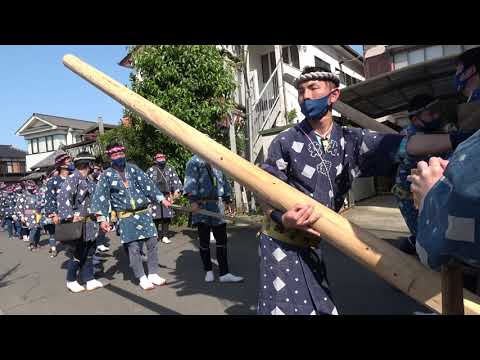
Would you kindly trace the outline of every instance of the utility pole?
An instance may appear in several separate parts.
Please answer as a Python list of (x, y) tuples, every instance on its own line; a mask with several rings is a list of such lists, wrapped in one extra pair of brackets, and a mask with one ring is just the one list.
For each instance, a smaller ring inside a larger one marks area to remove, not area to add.
[[(229, 129), (230, 145), (230, 149), (233, 153), (237, 154), (236, 138), (235, 129), (234, 117), (230, 114), (228, 115)], [(243, 206), (242, 205), (242, 197), (240, 185), (238, 182), (234, 181), (234, 187), (235, 197), (236, 209), (238, 210), (242, 210)]]
[(286, 101), (285, 88), (283, 82), (283, 60), (281, 48), (281, 45), (274, 45), (275, 53), (275, 57), (280, 66), (277, 72), (278, 89), (280, 98), (279, 100), (280, 102), (281, 113), (283, 116), (283, 124), (277, 124), (280, 125), (287, 125), (287, 105)]
[(98, 116), (97, 121), (99, 129), (99, 134), (102, 135), (104, 134), (104, 127), (103, 120), (101, 116)]

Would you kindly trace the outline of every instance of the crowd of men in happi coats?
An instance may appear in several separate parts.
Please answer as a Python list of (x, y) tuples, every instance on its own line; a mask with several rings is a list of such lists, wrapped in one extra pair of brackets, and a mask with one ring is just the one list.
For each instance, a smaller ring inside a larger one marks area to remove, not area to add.
[[(74, 293), (94, 290), (104, 286), (95, 277), (95, 265), (102, 261), (95, 253), (110, 251), (106, 244), (106, 234), (115, 230), (127, 255), (133, 272), (143, 290), (149, 290), (167, 283), (166, 279), (159, 276), (158, 241), (169, 244), (169, 226), (175, 214), (170, 205), (183, 194), (183, 185), (174, 168), (166, 162), (166, 155), (159, 153), (154, 157), (154, 164), (145, 172), (132, 163), (126, 161), (125, 147), (116, 143), (108, 146), (106, 151), (112, 163), (103, 168), (92, 154), (84, 151), (73, 158), (66, 153), (56, 156), (54, 170), (47, 176), (11, 185), (0, 184), (0, 203), (1, 229), (8, 231), (8, 239), (18, 239), (28, 243), (27, 249), (33, 252), (39, 250), (42, 232), (49, 235), (49, 253), (52, 258), (57, 256), (59, 247), (63, 249), (69, 258), (66, 277), (66, 288)], [(201, 195), (196, 206), (219, 212), (224, 206), (217, 203), (230, 202), (230, 187), (223, 173), (195, 156), (191, 159), (195, 164), (195, 174), (188, 170), (185, 182), (191, 190), (189, 196)], [(220, 266), (219, 282), (241, 282), (244, 278), (231, 274), (228, 269), (226, 242), (227, 238), (225, 221), (218, 219), (213, 219), (200, 215), (193, 215), (192, 223), (199, 226), (199, 237), (202, 245), (200, 252), (206, 274), (206, 281), (214, 281), (209, 245), (212, 236), (217, 242), (217, 255)], [(65, 224), (78, 224), (81, 228), (81, 234), (77, 239), (72, 230), (72, 238), (68, 237), (69, 228), (65, 228)], [(60, 242), (55, 238), (56, 231), (63, 234)], [(147, 263), (148, 275), (144, 269), (143, 262)], [(221, 188), (211, 184), (221, 184)]]
[[(480, 132), (473, 130), (457, 130), (444, 126), (449, 122), (436, 106), (439, 100), (427, 94), (419, 94), (411, 99), (408, 111), (411, 124), (399, 134), (385, 134), (359, 128), (340, 126), (333, 121), (332, 106), (340, 97), (340, 79), (334, 74), (315, 67), (306, 67), (296, 81), (299, 103), (305, 119), (276, 137), (270, 145), (267, 158), (261, 166), (264, 170), (337, 212), (344, 206), (346, 196), (355, 178), (361, 177), (397, 175), (393, 192), (412, 235), (401, 246), (403, 251), (417, 256), (422, 263), (434, 270), (453, 260), (477, 268), (480, 264), (480, 166), (478, 160), (480, 149)], [(81, 238), (64, 242), (70, 258), (67, 271), (67, 288), (74, 293), (102, 287), (102, 283), (94, 278), (95, 251), (109, 251), (104, 243), (105, 235), (115, 229), (130, 261), (130, 266), (142, 289), (149, 290), (168, 282), (158, 274), (158, 242), (169, 243), (168, 227), (174, 215), (171, 204), (182, 195), (189, 200), (192, 212), (191, 222), (198, 228), (200, 255), (207, 283), (215, 281), (210, 252), (210, 238), (215, 238), (220, 282), (241, 282), (244, 278), (231, 274), (228, 264), (226, 222), (220, 218), (208, 216), (202, 209), (223, 215), (231, 203), (231, 187), (226, 175), (196, 154), (186, 164), (183, 186), (173, 166), (167, 165), (165, 154), (156, 154), (154, 165), (145, 172), (126, 159), (124, 146), (115, 142), (105, 149), (112, 163), (102, 170), (90, 153), (81, 153), (72, 160), (66, 153), (56, 157), (55, 171), (46, 179), (0, 187), (2, 227), (6, 227), (10, 238), (18, 237), (29, 243), (28, 248), (33, 251), (37, 250), (41, 231), (49, 232), (50, 257), (58, 255), (54, 231), (65, 224), (83, 223)], [(333, 295), (330, 291), (322, 249), (321, 235), (310, 226), (320, 218), (312, 206), (300, 203), (287, 211), (275, 208), (261, 198), (261, 206), (265, 216), (259, 236), (259, 278), (257, 314), (278, 315), (338, 314)], [(457, 58), (454, 82), (459, 95), (464, 95), (466, 104), (480, 101), (480, 47), (466, 51)], [(143, 262), (147, 263), (148, 275), (144, 269)]]

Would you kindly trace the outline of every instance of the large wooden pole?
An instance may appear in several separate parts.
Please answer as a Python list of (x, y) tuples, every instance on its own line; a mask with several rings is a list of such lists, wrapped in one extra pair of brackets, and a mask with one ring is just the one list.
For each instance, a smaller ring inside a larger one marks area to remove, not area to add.
[[(351, 223), (346, 219), (299, 191), (242, 158), (195, 129), (86, 63), (72, 55), (66, 55), (63, 60), (65, 66), (158, 128), (164, 133), (217, 167), (279, 209), (291, 209), (296, 203), (312, 204), (321, 218), (312, 227), (321, 233), (322, 237), (345, 254), (356, 260), (394, 286), (421, 303), (440, 313), (442, 308), (440, 274), (428, 270), (414, 258), (404, 253), (368, 232)], [(464, 291), (465, 314), (480, 314), (480, 299), (468, 291)]]
[(378, 132), (387, 133), (399, 133), (391, 128), (381, 123), (361, 112), (346, 104), (341, 101), (337, 101), (332, 107), (350, 120), (358, 125), (363, 128), (373, 130)]
[(465, 311), (463, 301), (463, 266), (458, 263), (454, 262), (452, 263), (443, 265), (441, 270), (442, 278), (442, 314), (447, 315), (464, 315)]

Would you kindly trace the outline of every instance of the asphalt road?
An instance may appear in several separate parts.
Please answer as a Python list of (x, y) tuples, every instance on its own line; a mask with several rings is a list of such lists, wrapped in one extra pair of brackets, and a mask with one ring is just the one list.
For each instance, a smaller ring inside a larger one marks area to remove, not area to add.
[[(173, 315), (182, 314), (255, 315), (258, 277), (258, 257), (256, 233), (259, 228), (247, 227), (229, 227), (229, 258), (231, 272), (245, 277), (245, 282), (240, 284), (204, 283), (195, 229), (187, 228), (173, 228), (172, 244), (159, 243), (160, 276), (167, 278), (169, 285), (145, 292), (138, 286), (131, 273), (126, 256), (116, 236), (110, 236), (110, 251), (101, 255), (104, 262), (95, 276), (106, 285), (103, 289), (76, 294), (70, 293), (66, 288), (65, 278), (67, 259), (63, 251), (54, 260), (49, 257), (46, 235), (40, 242), (46, 246), (37, 252), (28, 252), (26, 243), (19, 240), (8, 240), (5, 232), (0, 232), (0, 314), (150, 314)], [(375, 275), (327, 244), (323, 244), (332, 291), (340, 314), (412, 314), (416, 311), (425, 312), (429, 311)], [(355, 218), (378, 236), (395, 244), (406, 235), (399, 224), (402, 220), (395, 212), (378, 210), (360, 206), (344, 214), (350, 218)], [(384, 229), (389, 222), (395, 231)], [(387, 217), (381, 221), (375, 221), (380, 216)]]

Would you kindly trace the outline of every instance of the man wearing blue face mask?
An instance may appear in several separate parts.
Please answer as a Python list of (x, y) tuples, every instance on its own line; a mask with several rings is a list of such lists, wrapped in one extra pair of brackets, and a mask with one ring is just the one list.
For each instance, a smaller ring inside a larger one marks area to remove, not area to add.
[[(474, 134), (462, 141), (457, 140), (440, 135), (430, 135), (428, 145), (440, 149), (454, 149), (452, 156), (447, 160), (434, 157), (430, 158), (428, 162), (422, 161), (418, 163), (417, 174), (408, 176), (411, 183), (411, 190), (419, 201), (419, 213), (416, 249), (422, 262), (428, 267), (438, 270), (442, 265), (447, 264), (453, 259), (472, 266), (478, 269), (480, 265), (480, 186), (480, 168), (478, 158), (480, 150), (480, 131), (474, 129)], [(455, 77), (455, 83), (457, 90), (465, 96), (468, 103), (480, 101), (480, 77), (478, 72), (480, 68), (480, 47), (469, 50), (460, 55), (457, 61), (457, 69)], [(418, 151), (422, 150), (419, 144), (413, 143), (409, 151)], [(409, 141), (409, 147), (414, 138)], [(418, 142), (422, 140), (419, 135)]]
[[(149, 168), (146, 173), (154, 182), (167, 199), (172, 202), (180, 196), (180, 192), (182, 189), (182, 184), (173, 166), (167, 164), (167, 160), (165, 155), (161, 153), (157, 153), (155, 156), (155, 165)], [(168, 239), (169, 229), (169, 225), (174, 215), (173, 209), (160, 205), (152, 204), (152, 215), (157, 229), (160, 233), (161, 242), (168, 244), (172, 241)]]
[[(121, 243), (127, 247), (130, 264), (135, 276), (139, 281), (140, 287), (145, 290), (153, 289), (155, 285), (161, 286), (166, 284), (166, 280), (158, 275), (159, 271), (157, 250), (158, 234), (152, 216), (149, 204), (154, 203), (161, 204), (168, 208), (171, 204), (160, 191), (155, 184), (140, 168), (126, 161), (125, 147), (119, 144), (110, 144), (105, 151), (111, 160), (111, 167), (105, 170), (98, 183), (92, 201), (92, 213), (96, 214), (101, 230), (106, 233), (110, 231), (111, 227), (108, 219), (110, 211), (114, 211), (117, 215)], [(147, 249), (147, 257), (148, 277), (145, 273), (142, 260), (141, 251), (145, 244)]]
[[(456, 64), (456, 72), (453, 81), (456, 91), (465, 97), (467, 103), (475, 103), (480, 101), (480, 46), (466, 51), (457, 57)], [(428, 135), (414, 135), (409, 140), (406, 149), (408, 154), (419, 156), (435, 153), (441, 153), (455, 150), (457, 146), (474, 134), (477, 130), (459, 130), (446, 135), (442, 134)]]
[[(417, 230), (417, 225), (418, 211), (415, 206), (410, 189), (411, 183), (406, 179), (410, 174), (412, 169), (416, 167), (419, 161), (428, 159), (428, 157), (410, 156), (406, 150), (406, 145), (410, 137), (416, 134), (426, 134), (439, 133), (444, 124), (439, 112), (435, 110), (435, 106), (439, 101), (427, 94), (422, 94), (414, 97), (410, 102), (408, 110), (408, 114), (411, 124), (402, 131), (408, 137), (401, 143), (398, 154), (398, 160), (400, 163), (398, 168), (394, 187), (391, 189), (398, 202), (401, 213), (409, 229), (411, 234), (408, 238), (404, 240), (400, 247), (402, 251), (411, 254), (415, 254), (415, 241)], [(446, 153), (444, 154), (435, 154), (446, 159), (450, 155)]]
[[(339, 79), (336, 75), (314, 67), (306, 67), (296, 82), (299, 102), (305, 118), (302, 122), (277, 136), (270, 145), (267, 159), (261, 168), (337, 212), (342, 208), (346, 196), (356, 176), (393, 175), (393, 163), (400, 143), (404, 136), (397, 134), (383, 134), (367, 130), (339, 126), (333, 121), (332, 106), (340, 97)], [(320, 234), (309, 226), (320, 218), (313, 211), (313, 207), (303, 204), (298, 204), (286, 212), (276, 210), (266, 203), (262, 203), (262, 208), (265, 214), (265, 225), (261, 231), (259, 248), (260, 262), (260, 277), (257, 313), (263, 315), (279, 315), (338, 314), (329, 289), (325, 266), (320, 247)]]
[(59, 174), (50, 178), (47, 183), (47, 190), (45, 194), (45, 215), (50, 220), (46, 227), (49, 234), (50, 255), (52, 258), (57, 256), (57, 253), (55, 237), (55, 224), (59, 224), (60, 220), (58, 215), (57, 196), (62, 184), (66, 179), (75, 169), (75, 167), (70, 156), (65, 153), (61, 153), (55, 159), (55, 167)]

